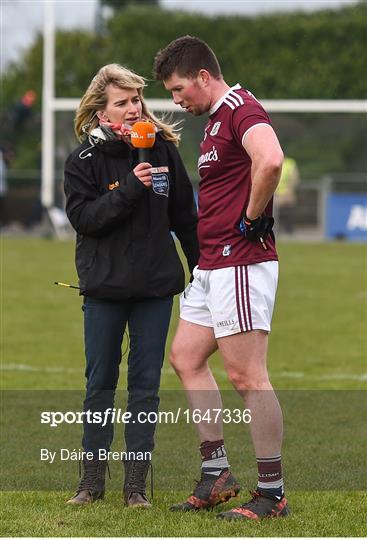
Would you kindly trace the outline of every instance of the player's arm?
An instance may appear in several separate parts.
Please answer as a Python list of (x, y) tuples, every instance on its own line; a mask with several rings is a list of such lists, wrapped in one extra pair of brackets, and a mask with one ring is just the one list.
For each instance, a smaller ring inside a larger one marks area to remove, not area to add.
[(274, 131), (270, 125), (262, 124), (254, 127), (247, 132), (242, 142), (244, 148), (252, 161), (251, 175), (252, 179), (252, 187), (248, 205), (246, 209), (246, 217), (253, 220), (260, 216), (263, 212), (274, 193), (278, 185), (281, 173), (283, 158), (283, 153), (276, 135)]

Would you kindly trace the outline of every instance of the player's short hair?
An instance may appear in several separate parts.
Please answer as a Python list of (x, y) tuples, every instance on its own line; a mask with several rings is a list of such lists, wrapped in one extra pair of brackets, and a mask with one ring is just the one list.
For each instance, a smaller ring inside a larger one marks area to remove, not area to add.
[(187, 35), (176, 39), (167, 45), (165, 48), (158, 51), (154, 61), (153, 73), (155, 80), (167, 80), (176, 72), (180, 77), (195, 78), (201, 69), (207, 70), (216, 80), (222, 77), (220, 65), (212, 49), (203, 41), (196, 37)]

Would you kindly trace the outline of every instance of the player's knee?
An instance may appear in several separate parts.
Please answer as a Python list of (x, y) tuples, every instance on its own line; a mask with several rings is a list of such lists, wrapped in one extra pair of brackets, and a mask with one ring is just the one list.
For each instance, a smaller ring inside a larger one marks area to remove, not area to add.
[(180, 349), (173, 348), (170, 353), (170, 363), (177, 375), (181, 378), (192, 373), (193, 369), (189, 362), (187, 360), (189, 355), (183, 353)]
[(177, 346), (178, 345), (173, 345), (171, 349), (169, 357), (170, 363), (173, 368), (176, 372), (178, 375), (182, 370), (181, 366), (183, 365), (182, 359), (183, 357), (183, 353), (182, 348)]
[(228, 377), (230, 381), (237, 391), (244, 392), (254, 390), (267, 390), (271, 389), (271, 385), (268, 377), (266, 373), (262, 374), (253, 374), (249, 373), (245, 370), (237, 369), (231, 369), (227, 370)]
[(188, 351), (186, 347), (181, 347), (173, 346), (171, 350), (169, 359), (171, 365), (177, 374), (181, 379), (183, 378), (194, 377), (200, 373), (201, 373), (204, 368), (205, 370), (207, 365), (205, 359), (200, 359), (194, 351)]
[(229, 370), (227, 373), (230, 381), (233, 386), (238, 390), (243, 389), (241, 390), (245, 390), (247, 389), (246, 384), (247, 382), (243, 374), (236, 370)]

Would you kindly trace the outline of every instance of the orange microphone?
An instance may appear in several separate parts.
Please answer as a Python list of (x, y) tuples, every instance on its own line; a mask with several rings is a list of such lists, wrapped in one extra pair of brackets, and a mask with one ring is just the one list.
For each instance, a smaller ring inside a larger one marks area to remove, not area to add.
[(138, 149), (139, 163), (145, 162), (149, 161), (149, 149), (154, 146), (156, 134), (155, 131), (155, 127), (153, 123), (146, 121), (139, 121), (133, 124), (131, 134), (131, 142), (134, 147)]

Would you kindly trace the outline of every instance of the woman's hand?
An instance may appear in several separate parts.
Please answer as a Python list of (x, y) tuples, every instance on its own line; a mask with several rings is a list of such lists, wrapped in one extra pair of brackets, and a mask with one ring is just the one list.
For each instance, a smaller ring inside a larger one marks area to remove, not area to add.
[(139, 163), (133, 170), (134, 175), (143, 183), (146, 188), (151, 187), (152, 183), (152, 177), (151, 172), (152, 166), (150, 163), (144, 162), (143, 163)]

